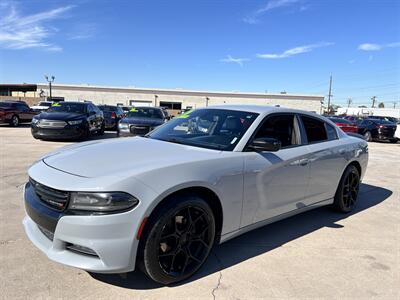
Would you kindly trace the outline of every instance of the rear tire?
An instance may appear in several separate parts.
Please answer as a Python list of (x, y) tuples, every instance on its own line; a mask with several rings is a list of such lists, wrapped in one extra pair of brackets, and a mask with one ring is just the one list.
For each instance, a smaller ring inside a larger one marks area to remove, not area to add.
[(353, 165), (349, 165), (345, 170), (339, 183), (334, 199), (333, 208), (337, 211), (344, 213), (349, 213), (354, 209), (357, 199), (359, 190), (360, 182), (360, 175), (358, 169)]
[(195, 195), (186, 194), (173, 197), (153, 213), (146, 227), (140, 242), (139, 255), (139, 266), (146, 275), (156, 282), (167, 285), (181, 281), (186, 279), (193, 275), (203, 264), (209, 255), (215, 239), (215, 221), (213, 213), (211, 209), (203, 199)]
[(397, 143), (398, 141), (398, 139), (390, 139), (390, 143)]
[(18, 116), (17, 115), (13, 115), (10, 121), (10, 126), (14, 127), (18, 127), (19, 123), (20, 123), (19, 120)]

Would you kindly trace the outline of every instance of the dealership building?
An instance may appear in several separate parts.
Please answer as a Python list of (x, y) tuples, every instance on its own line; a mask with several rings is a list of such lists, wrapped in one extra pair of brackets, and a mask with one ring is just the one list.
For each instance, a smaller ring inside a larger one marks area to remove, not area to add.
[[(319, 95), (309, 95), (281, 93), (250, 93), (234, 92), (212, 91), (203, 91), (176, 89), (160, 89), (129, 87), (121, 87), (82, 85), (52, 84), (52, 98), (58, 100), (63, 100), (67, 101), (76, 100), (86, 100), (91, 101), (96, 104), (105, 104), (127, 106), (161, 106), (176, 111), (183, 109), (204, 107), (210, 105), (237, 104), (279, 105), (285, 107), (301, 109), (309, 111), (319, 112), (324, 97)], [(46, 99), (49, 95), (49, 88), (48, 84), (36, 84), (36, 91), (27, 92), (26, 89), (20, 92), (16, 89), (25, 85), (9, 85), (8, 90), (13, 90), (8, 96), (26, 101), (30, 104)]]

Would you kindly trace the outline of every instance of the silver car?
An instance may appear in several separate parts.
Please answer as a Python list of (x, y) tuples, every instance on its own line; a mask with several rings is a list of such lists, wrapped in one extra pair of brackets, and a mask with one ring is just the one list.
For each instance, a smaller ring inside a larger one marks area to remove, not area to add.
[(368, 146), (364, 140), (348, 136), (326, 118), (303, 111), (267, 106), (218, 106), (189, 111), (164, 124), (146, 136), (79, 143), (46, 155), (29, 169), (29, 182), (25, 185), (24, 194), (26, 213), (23, 223), (29, 239), (52, 260), (67, 265), (98, 273), (119, 273), (131, 271), (138, 267), (153, 280), (163, 284), (170, 284), (186, 279), (198, 270), (207, 258), (214, 244), (221, 243), (255, 228), (324, 205), (329, 205), (343, 213), (351, 212), (356, 203), (360, 182), (366, 171), (368, 159)]

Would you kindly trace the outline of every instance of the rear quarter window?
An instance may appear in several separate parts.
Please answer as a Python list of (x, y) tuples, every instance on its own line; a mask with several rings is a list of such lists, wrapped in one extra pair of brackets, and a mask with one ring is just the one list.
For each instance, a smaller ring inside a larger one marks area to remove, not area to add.
[(322, 121), (315, 118), (305, 116), (301, 116), (301, 118), (306, 134), (308, 142), (309, 143), (315, 143), (319, 142), (326, 141), (328, 140), (327, 129), (326, 131), (325, 125), (326, 123)]

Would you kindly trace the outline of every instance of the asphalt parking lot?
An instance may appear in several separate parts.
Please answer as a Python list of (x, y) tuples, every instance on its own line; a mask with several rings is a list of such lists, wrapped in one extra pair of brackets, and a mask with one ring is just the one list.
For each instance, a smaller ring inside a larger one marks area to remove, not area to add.
[[(0, 125), (0, 272), (1, 298), (113, 298), (179, 299), (183, 298), (228, 299), (281, 298), (340, 298), (363, 299), (373, 297), (385, 299), (400, 299), (400, 144), (369, 143), (370, 162), (359, 197), (357, 209), (350, 215), (337, 214), (326, 208), (317, 209), (265, 227), (249, 233), (216, 247), (201, 271), (188, 281), (173, 287), (162, 287), (145, 278), (139, 271), (123, 275), (97, 275), (51, 262), (37, 249), (30, 242), (26, 237), (21, 223), (24, 215), (23, 203), (21, 194), (23, 185), (27, 180), (27, 168), (43, 154), (70, 143), (40, 141), (32, 138), (29, 127), (12, 128)], [(116, 133), (106, 133), (105, 138), (112, 138)]]

